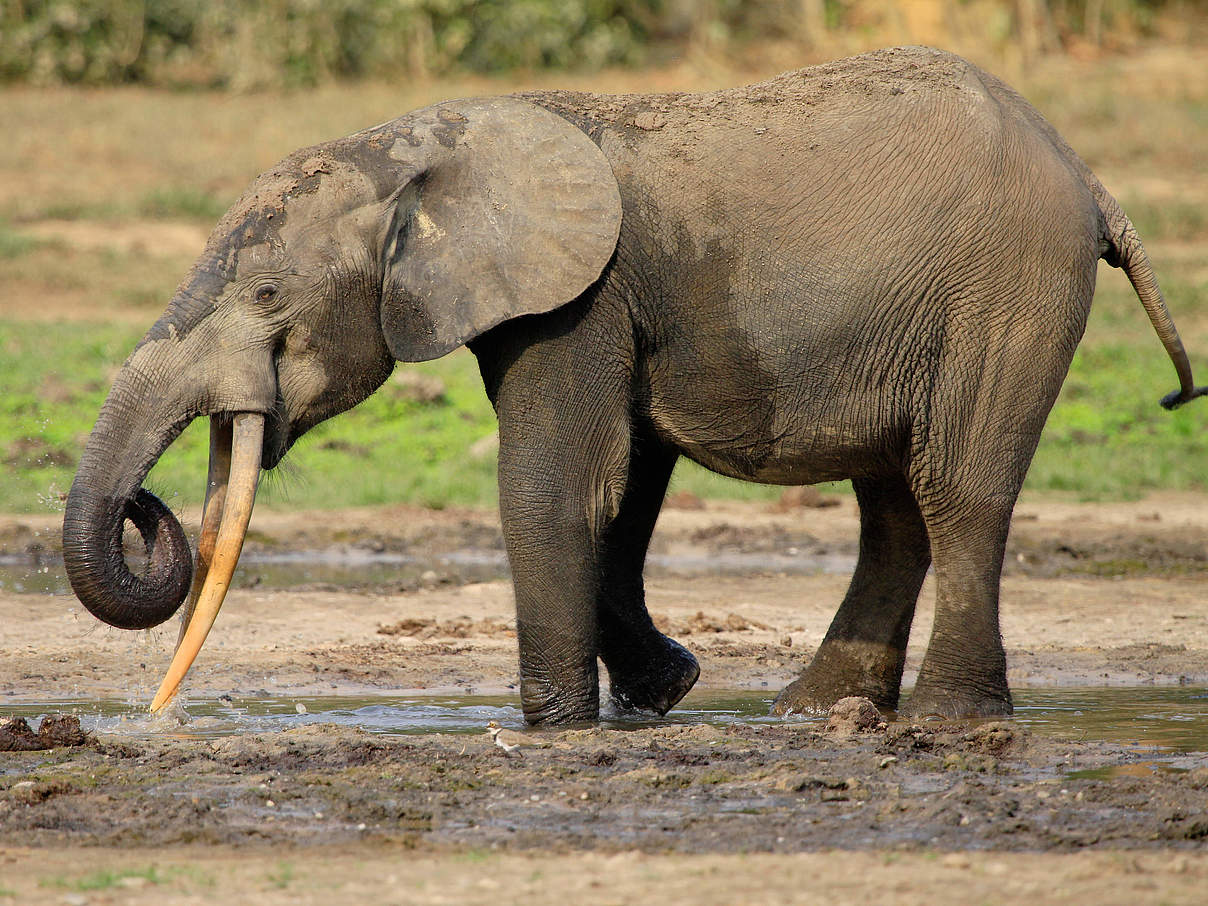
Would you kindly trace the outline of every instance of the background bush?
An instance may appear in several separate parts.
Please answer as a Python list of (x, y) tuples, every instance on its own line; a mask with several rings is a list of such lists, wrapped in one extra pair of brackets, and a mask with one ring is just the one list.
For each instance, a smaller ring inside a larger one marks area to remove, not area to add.
[(886, 35), (885, 44), (917, 36), (929, 41), (969, 39), (1017, 44), (1026, 52), (1052, 52), (1076, 40), (1098, 44), (1150, 31), (1159, 11), (1185, 16), (1194, 11), (1188, 0), (845, 0), (211, 0), (0, 0), (0, 79), (38, 84), (135, 82), (240, 89), (313, 85), (330, 79), (422, 77), (459, 71), (488, 72), (517, 69), (578, 68), (646, 64), (694, 47), (723, 52), (765, 41), (788, 42), (815, 49), (840, 45), (844, 35)]

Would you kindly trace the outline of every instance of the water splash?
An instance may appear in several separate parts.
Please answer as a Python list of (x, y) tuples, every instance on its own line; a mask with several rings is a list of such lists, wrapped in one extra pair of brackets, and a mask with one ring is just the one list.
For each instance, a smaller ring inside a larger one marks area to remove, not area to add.
[[(513, 729), (525, 726), (515, 693), (499, 696), (468, 695), (346, 696), (269, 696), (183, 700), (155, 719), (146, 713), (145, 699), (103, 700), (76, 698), (0, 704), (0, 715), (36, 718), (50, 712), (76, 713), (85, 729), (96, 732), (143, 736), (162, 734), (204, 738), (279, 731), (320, 722), (358, 728), (374, 734), (480, 733), (491, 719)], [(1172, 753), (1208, 751), (1208, 689), (1197, 687), (1115, 687), (1082, 689), (1016, 689), (1016, 723), (1040, 735), (1053, 738), (1134, 745)], [(767, 716), (772, 699), (765, 690), (707, 690), (691, 693), (666, 716), (618, 714), (605, 707), (600, 725), (609, 729), (629, 729), (652, 726), (709, 724), (719, 726), (783, 723), (785, 719)], [(793, 718), (806, 723), (819, 719)]]

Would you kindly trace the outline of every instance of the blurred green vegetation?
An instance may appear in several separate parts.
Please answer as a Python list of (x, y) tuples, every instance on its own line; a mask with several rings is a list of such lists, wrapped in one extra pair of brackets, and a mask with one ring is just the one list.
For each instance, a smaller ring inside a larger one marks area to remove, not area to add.
[(643, 46), (660, 23), (653, 0), (266, 0), (216, 0), (202, 4), (185, 0), (27, 0), (5, 4), (0, 26), (0, 76), (40, 83), (75, 82), (102, 84), (128, 81), (240, 88), (313, 84), (333, 78), (390, 77), (441, 74), (456, 68), (482, 72), (522, 67), (539, 68), (641, 63)]
[(310, 85), (334, 79), (422, 77), (464, 71), (484, 73), (520, 69), (598, 69), (605, 66), (650, 64), (693, 47), (720, 52), (770, 41), (793, 43), (803, 48), (843, 50), (841, 35), (876, 36), (874, 43), (1015, 43), (1031, 54), (1058, 50), (1077, 40), (1099, 45), (1153, 32), (1159, 14), (1181, 17), (1194, 12), (1175, 0), (898, 0), (429, 0), (137, 0), (0, 0), (0, 79), (42, 83), (111, 84), (125, 82), (239, 89)]
[[(1132, 499), (1157, 490), (1179, 491), (1208, 489), (1208, 475), (1202, 465), (1208, 458), (1208, 434), (1204, 430), (1204, 407), (1194, 403), (1170, 413), (1159, 406), (1160, 397), (1179, 386), (1174, 370), (1124, 277), (1116, 273), (1108, 284), (1106, 275), (1097, 295), (1088, 331), (1076, 353), (1067, 378), (1044, 431), (1025, 486), (1030, 491), (1071, 492), (1082, 500)], [(1208, 282), (1201, 277), (1195, 284), (1169, 279), (1163, 283), (1179, 324), (1201, 324), (1208, 313)], [(1189, 353), (1200, 374), (1206, 370), (1208, 350), (1191, 343)]]
[(169, 219), (176, 218), (197, 220), (209, 223), (217, 221), (229, 206), (227, 201), (217, 198), (212, 192), (188, 187), (173, 187), (153, 190), (142, 197), (136, 211), (143, 217)]
[(24, 255), (38, 244), (38, 240), (13, 229), (8, 223), (0, 219), (0, 259), (13, 259)]
[[(495, 497), (495, 451), (489, 441), (496, 427), (473, 357), (464, 350), (439, 361), (410, 367), (355, 409), (310, 431), (280, 467), (266, 477), (261, 502), (268, 506), (332, 507), (406, 501), (437, 507), (452, 505), (490, 505)], [(6, 476), (0, 484), (0, 512), (28, 512), (60, 509), (91, 427), (117, 368), (144, 332), (135, 326), (92, 323), (39, 323), (0, 321), (0, 372), (6, 375), (6, 390), (0, 397), (0, 468)], [(203, 419), (191, 425), (155, 466), (146, 484), (174, 506), (197, 504), (203, 489), (208, 449), (207, 423)]]

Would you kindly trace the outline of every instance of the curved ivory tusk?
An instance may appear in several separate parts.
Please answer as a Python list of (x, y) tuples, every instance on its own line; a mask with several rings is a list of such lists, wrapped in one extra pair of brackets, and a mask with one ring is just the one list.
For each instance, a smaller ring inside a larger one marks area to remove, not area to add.
[(256, 413), (239, 413), (233, 420), (230, 475), (219, 528), (204, 583), (200, 591), (187, 628), (175, 652), (173, 659), (150, 708), (152, 712), (159, 711), (175, 696), (184, 677), (200, 650), (220, 610), (241, 552), (255, 499), (262, 455), (264, 416)]
[(203, 513), (195, 563), (195, 569), (189, 597), (181, 613), (180, 628), (176, 645), (177, 650), (183, 641), (212, 561), (226, 497), (231, 463), (232, 422), (211, 417), (208, 472)]

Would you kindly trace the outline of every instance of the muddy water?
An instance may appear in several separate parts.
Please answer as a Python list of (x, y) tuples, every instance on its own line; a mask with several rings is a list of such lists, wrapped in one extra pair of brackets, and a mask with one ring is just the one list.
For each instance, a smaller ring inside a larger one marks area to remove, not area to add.
[[(0, 705), (0, 714), (33, 718), (52, 712), (75, 713), (87, 730), (140, 737), (163, 735), (185, 738), (208, 738), (279, 731), (311, 724), (333, 724), (385, 735), (442, 733), (478, 734), (491, 719), (513, 728), (525, 726), (515, 696), (446, 696), (364, 697), (313, 697), (195, 700), (154, 719), (145, 713), (145, 702), (73, 699)], [(1198, 687), (1017, 689), (1015, 723), (1046, 737), (1083, 742), (1110, 742), (1178, 753), (1208, 751), (1208, 689)], [(738, 690), (726, 692), (711, 691), (691, 694), (664, 719), (611, 714), (606, 710), (601, 725), (609, 729), (635, 729), (659, 726), (708, 724), (717, 727), (784, 723), (784, 719), (768, 717), (771, 700), (765, 691)]]
[[(354, 549), (340, 550), (322, 549), (245, 553), (235, 577), (234, 587), (287, 588), (318, 585), (348, 587), (408, 584), (427, 578), (459, 584), (497, 580), (510, 576), (503, 551), (470, 548), (429, 557)], [(784, 552), (722, 552), (694, 554), (653, 554), (647, 559), (647, 576), (742, 576), (764, 574), (814, 575), (850, 573), (856, 563), (854, 557), (841, 553), (822, 553), (790, 547)], [(70, 592), (60, 555), (41, 553), (0, 554), (0, 589), (22, 594), (64, 595)], [(135, 558), (130, 558), (135, 572), (140, 568)]]

